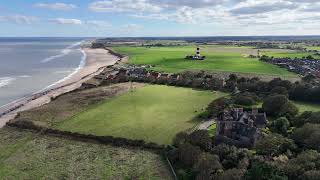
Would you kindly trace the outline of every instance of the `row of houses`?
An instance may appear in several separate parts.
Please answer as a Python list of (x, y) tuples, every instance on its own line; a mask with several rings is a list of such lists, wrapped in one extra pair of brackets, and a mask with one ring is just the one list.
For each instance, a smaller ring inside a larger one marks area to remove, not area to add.
[(149, 70), (149, 67), (141, 66), (128, 65), (124, 66), (112, 68), (108, 68), (99, 75), (95, 76), (95, 78), (101, 81), (105, 84), (124, 82), (132, 81), (137, 82), (143, 82), (157, 84), (162, 84), (182, 86), (192, 87), (206, 89), (219, 90), (225, 86), (225, 80), (222, 78), (218, 78), (213, 75), (202, 73), (166, 73)]
[(292, 72), (299, 74), (303, 76), (310, 74), (311, 74), (319, 78), (320, 78), (320, 60), (311, 59), (307, 59), (295, 58), (294, 59), (288, 58), (273, 58), (269, 60), (266, 62), (273, 64), (280, 66), (280, 67), (288, 69), (291, 73)]

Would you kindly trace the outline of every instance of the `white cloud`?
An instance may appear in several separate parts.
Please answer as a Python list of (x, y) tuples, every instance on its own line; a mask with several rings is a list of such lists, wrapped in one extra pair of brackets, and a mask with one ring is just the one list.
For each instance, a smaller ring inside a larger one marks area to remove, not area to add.
[(186, 6), (189, 7), (193, 8), (197, 8), (212, 7), (217, 5), (221, 5), (229, 1), (230, 0), (159, 0), (150, 0), (151, 3), (156, 4), (163, 7), (173, 7), (178, 8)]
[(292, 2), (280, 0), (247, 0), (249, 1), (241, 2), (229, 11), (233, 14), (254, 14), (265, 13), (275, 11), (284, 10), (288, 10), (297, 9), (299, 6), (296, 4)]
[(38, 18), (31, 16), (17, 15), (14, 15), (10, 16), (0, 16), (0, 21), (11, 22), (11, 23), (22, 24), (31, 24), (39, 19), (36, 19)]
[(110, 0), (106, 1), (98, 1), (94, 2), (89, 5), (89, 9), (96, 12), (159, 12), (163, 9), (161, 7), (156, 5), (152, 4), (146, 0)]
[(89, 20), (84, 23), (90, 26), (93, 26), (99, 28), (99, 27), (106, 28), (111, 28), (112, 26), (113, 25), (109, 23), (109, 22), (97, 20)]
[(42, 8), (54, 10), (65, 10), (63, 11), (71, 10), (77, 8), (77, 6), (73, 4), (57, 3), (38, 3), (33, 5), (35, 6), (33, 7)]
[(143, 15), (139, 14), (137, 15), (131, 15), (134, 17), (148, 19), (163, 20), (172, 21), (184, 24), (201, 24), (210, 23), (221, 22), (230, 18), (230, 17), (226, 11), (226, 10), (220, 7), (210, 8), (193, 8), (185, 6), (183, 7), (177, 8), (176, 10), (172, 12), (160, 13), (147, 14)]
[(81, 20), (77, 19), (72, 19), (60, 18), (56, 18), (54, 19), (50, 19), (49, 22), (52, 22), (57, 24), (72, 25), (82, 25), (83, 23)]
[(143, 28), (143, 26), (136, 24), (127, 24), (123, 26), (124, 29), (130, 31), (136, 31)]

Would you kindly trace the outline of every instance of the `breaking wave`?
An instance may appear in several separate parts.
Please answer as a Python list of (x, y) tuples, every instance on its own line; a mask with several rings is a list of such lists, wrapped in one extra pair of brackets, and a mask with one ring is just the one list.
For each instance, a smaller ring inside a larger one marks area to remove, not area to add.
[(7, 86), (13, 82), (13, 81), (17, 79), (13, 77), (0, 77), (0, 88), (3, 87)]
[(77, 73), (85, 66), (86, 62), (87, 56), (84, 50), (81, 49), (80, 51), (81, 51), (83, 55), (81, 59), (81, 61), (78, 67), (70, 74), (64, 78), (52, 84), (40, 91), (39, 92), (50, 89), (51, 88), (58, 84), (59, 84), (69, 79), (74, 75)]
[(76, 47), (81, 45), (83, 42), (84, 41), (79, 41), (81, 42), (78, 42), (69, 46), (62, 50), (60, 54), (48, 57), (49, 58), (44, 59), (40, 62), (45, 63), (46, 63), (56, 59), (59, 58), (63, 57), (67, 55), (71, 52), (72, 52), (72, 49)]

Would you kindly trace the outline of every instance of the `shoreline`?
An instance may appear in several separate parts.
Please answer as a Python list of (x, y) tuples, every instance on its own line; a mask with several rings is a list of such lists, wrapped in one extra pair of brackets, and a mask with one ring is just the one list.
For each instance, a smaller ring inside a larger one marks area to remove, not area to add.
[(12, 119), (14, 119), (19, 112), (32, 109), (33, 108), (41, 106), (50, 102), (52, 98), (54, 98), (60, 95), (74, 90), (80, 87), (85, 82), (101, 72), (106, 66), (113, 65), (121, 59), (113, 54), (107, 49), (99, 49), (85, 48), (81, 48), (82, 53), (84, 53), (84, 56), (80, 63), (78, 68), (73, 72), (64, 78), (51, 85), (40, 91), (36, 92), (30, 96), (23, 97), (5, 105), (0, 107), (0, 128), (4, 127), (6, 123)]

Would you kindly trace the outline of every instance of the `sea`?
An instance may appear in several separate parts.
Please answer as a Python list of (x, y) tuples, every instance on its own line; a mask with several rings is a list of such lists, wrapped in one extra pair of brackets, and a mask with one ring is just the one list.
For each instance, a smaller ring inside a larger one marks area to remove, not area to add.
[(0, 108), (11, 102), (30, 95), (37, 92), (48, 89), (56, 84), (69, 77), (85, 65), (85, 54), (80, 48), (81, 43), (89, 39), (87, 38), (0, 38)]

